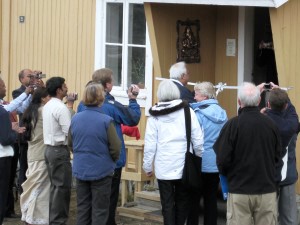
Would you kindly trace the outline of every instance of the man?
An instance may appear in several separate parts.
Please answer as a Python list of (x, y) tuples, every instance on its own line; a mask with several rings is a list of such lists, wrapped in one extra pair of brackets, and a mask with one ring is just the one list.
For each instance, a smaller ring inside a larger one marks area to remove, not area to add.
[[(128, 92), (129, 103), (128, 107), (123, 106), (121, 103), (117, 102), (114, 98), (110, 93), (112, 89), (113, 85), (113, 74), (112, 70), (105, 68), (95, 71), (92, 77), (92, 81), (101, 83), (104, 88), (105, 92), (105, 99), (104, 103), (101, 107), (101, 112), (112, 117), (114, 121), (116, 127), (117, 133), (122, 143), (120, 157), (116, 164), (112, 181), (110, 201), (109, 216), (108, 220), (106, 224), (109, 225), (116, 225), (115, 218), (115, 213), (117, 205), (119, 194), (119, 189), (121, 177), (122, 167), (124, 167), (126, 162), (126, 157), (125, 146), (122, 132), (121, 128), (121, 124), (132, 126), (136, 126), (139, 122), (141, 114), (140, 107), (136, 100), (139, 89), (136, 85), (129, 89)], [(81, 103), (79, 104), (77, 112), (79, 112), (85, 109), (85, 106)]]
[(69, 209), (71, 189), (72, 173), (70, 158), (70, 153), (67, 146), (67, 140), (68, 132), (71, 120), (71, 114), (66, 105), (62, 102), (63, 98), (67, 96), (68, 89), (65, 83), (65, 79), (61, 77), (51, 77), (46, 83), (47, 90), (51, 98), (44, 107), (43, 112), (43, 128), (44, 142), (46, 146), (45, 153), (45, 159), (51, 184), (50, 188), (49, 211), (49, 224), (54, 225), (63, 225), (67, 224)]
[[(28, 143), (25, 141), (22, 135), (19, 135), (18, 139), (19, 143), (19, 151), (18, 149), (19, 155), (19, 165), (20, 167), (18, 180), (19, 190), (21, 194), (23, 192), (21, 187), (22, 183), (26, 180), (26, 171), (28, 167), (27, 160)], [(17, 89), (12, 92), (13, 99), (16, 99), (25, 92), (26, 89), (29, 88), (31, 76), (33, 72), (32, 70), (28, 69), (24, 69), (19, 72), (19, 80), (21, 84), (20, 88)], [(22, 126), (22, 111), (20, 111), (19, 113), (18, 111), (19, 119), (19, 125)]]
[(195, 101), (193, 92), (190, 91), (186, 86), (189, 80), (189, 75), (185, 62), (179, 62), (173, 65), (172, 65), (169, 71), (170, 75), (170, 79), (175, 83), (178, 88), (180, 92), (180, 98), (189, 102), (190, 103), (196, 102)]
[(278, 88), (278, 86), (271, 82), (272, 90), (270, 92), (268, 104), (268, 109), (266, 109), (265, 114), (273, 120), (278, 128), (280, 132), (282, 148), (282, 156), (283, 166), (278, 168), (277, 173), (277, 180), (279, 183), (279, 196), (278, 201), (279, 219), (280, 225), (293, 225), (297, 224), (297, 210), (296, 199), (295, 184), (298, 178), (298, 175), (296, 165), (296, 145), (298, 130), (298, 116), (296, 112), (295, 108), (290, 101), (287, 92)]
[(238, 89), (238, 103), (240, 106), (239, 115), (229, 120), (223, 127), (217, 140), (213, 146), (217, 156), (217, 164), (220, 174), (227, 176), (229, 193), (227, 203), (227, 224), (231, 225), (235, 224), (250, 225), (264, 224), (275, 225), (277, 212), (276, 191), (277, 186), (275, 178), (275, 168), (280, 159), (281, 149), (279, 132), (276, 126), (271, 119), (260, 113), (258, 106), (260, 99), (260, 92), (258, 88), (251, 83), (245, 83)]
[[(8, 111), (4, 109), (3, 105), (0, 103), (0, 122), (1, 126), (0, 133), (0, 171), (2, 171), (0, 174), (0, 223), (1, 225), (6, 212), (7, 204), (7, 199), (9, 191), (9, 187), (11, 175), (11, 170), (12, 158), (14, 155), (14, 151), (12, 146), (15, 142), (17, 137), (16, 132), (23, 133), (25, 128), (21, 128), (15, 123), (12, 124), (10, 120)], [(6, 95), (6, 88), (3, 80), (0, 77), (0, 99), (3, 99)]]

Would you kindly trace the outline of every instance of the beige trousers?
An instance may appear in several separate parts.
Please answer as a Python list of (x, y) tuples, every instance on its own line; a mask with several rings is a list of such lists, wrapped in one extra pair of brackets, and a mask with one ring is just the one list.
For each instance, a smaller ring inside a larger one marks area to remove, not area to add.
[(276, 192), (271, 193), (256, 195), (235, 194), (229, 193), (227, 201), (227, 225), (277, 225), (277, 209)]

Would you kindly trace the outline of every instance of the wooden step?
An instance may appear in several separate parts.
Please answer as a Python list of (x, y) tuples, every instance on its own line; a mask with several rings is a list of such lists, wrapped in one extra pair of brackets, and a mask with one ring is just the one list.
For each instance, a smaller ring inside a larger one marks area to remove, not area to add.
[(139, 205), (143, 205), (153, 207), (158, 209), (156, 210), (160, 210), (161, 209), (161, 205), (159, 191), (142, 191), (138, 192), (135, 192), (135, 202)]
[(161, 214), (161, 210), (159, 210), (156, 208), (151, 207), (143, 205), (136, 205), (138, 206), (128, 207), (118, 207), (117, 210), (119, 215), (122, 216), (138, 219), (143, 220), (147, 219), (152, 221), (163, 222), (163, 219)]

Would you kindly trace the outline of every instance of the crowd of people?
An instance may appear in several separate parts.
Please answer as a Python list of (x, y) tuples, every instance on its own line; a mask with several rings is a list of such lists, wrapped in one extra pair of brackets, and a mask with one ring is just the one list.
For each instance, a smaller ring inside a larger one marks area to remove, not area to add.
[[(227, 225), (237, 224), (250, 225), (268, 224), (295, 225), (297, 221), (297, 214), (295, 184), (298, 178), (296, 166), (296, 142), (299, 129), (298, 115), (286, 92), (270, 81), (271, 88), (266, 90), (263, 83), (257, 86), (246, 82), (238, 88), (238, 115), (228, 120), (226, 111), (219, 105), (213, 84), (205, 81), (195, 84), (193, 93), (186, 86), (190, 76), (185, 62), (179, 62), (171, 66), (169, 79), (160, 82), (157, 91), (157, 102), (149, 111), (145, 133), (143, 168), (147, 176), (155, 176), (159, 187), (164, 225), (199, 225), (200, 202), (203, 198), (204, 225), (217, 225), (218, 214), (217, 203), (220, 175), (226, 177), (228, 188), (227, 211)], [(126, 161), (125, 145), (121, 125), (136, 126), (141, 119), (141, 111), (136, 99), (139, 89), (137, 85), (132, 85), (128, 92), (128, 106), (121, 105), (110, 93), (113, 87), (113, 71), (105, 67), (95, 71), (85, 88), (76, 112), (72, 109), (77, 95), (69, 92), (64, 77), (52, 77), (45, 82), (35, 75), (41, 72), (25, 69), (18, 73), (21, 87), (13, 91), (13, 100), (9, 103), (3, 100), (6, 95), (5, 82), (0, 77), (0, 170), (5, 172), (0, 173), (0, 225), (5, 217), (15, 217), (13, 188), (18, 160), (20, 167), (19, 175), (21, 218), (27, 225), (49, 225), (68, 224), (72, 177), (76, 177), (77, 209), (77, 225), (116, 225), (116, 214), (122, 171)], [(202, 188), (188, 188), (182, 181), (187, 145), (202, 159), (200, 166)], [(191, 117), (191, 132), (190, 143), (187, 138), (185, 111), (187, 107)], [(258, 108), (263, 91), (269, 91), (269, 98), (264, 108)], [(73, 158), (71, 165), (70, 151)]]

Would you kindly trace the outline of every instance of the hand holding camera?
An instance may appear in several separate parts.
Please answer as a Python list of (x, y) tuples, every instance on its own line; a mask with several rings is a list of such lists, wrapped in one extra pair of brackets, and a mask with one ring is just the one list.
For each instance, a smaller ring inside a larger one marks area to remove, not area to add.
[(29, 86), (33, 87), (35, 90), (37, 87), (41, 87), (44, 86), (44, 81), (43, 83), (42, 78), (46, 78), (46, 74), (43, 74), (42, 71), (35, 71), (31, 74), (30, 75), (30, 82)]
[(68, 93), (66, 97), (67, 102), (70, 102), (68, 101), (73, 102), (77, 100), (78, 100), (78, 93)]
[(128, 88), (128, 94), (127, 92), (129, 99), (136, 99), (139, 93), (139, 87), (137, 85), (133, 84)]

